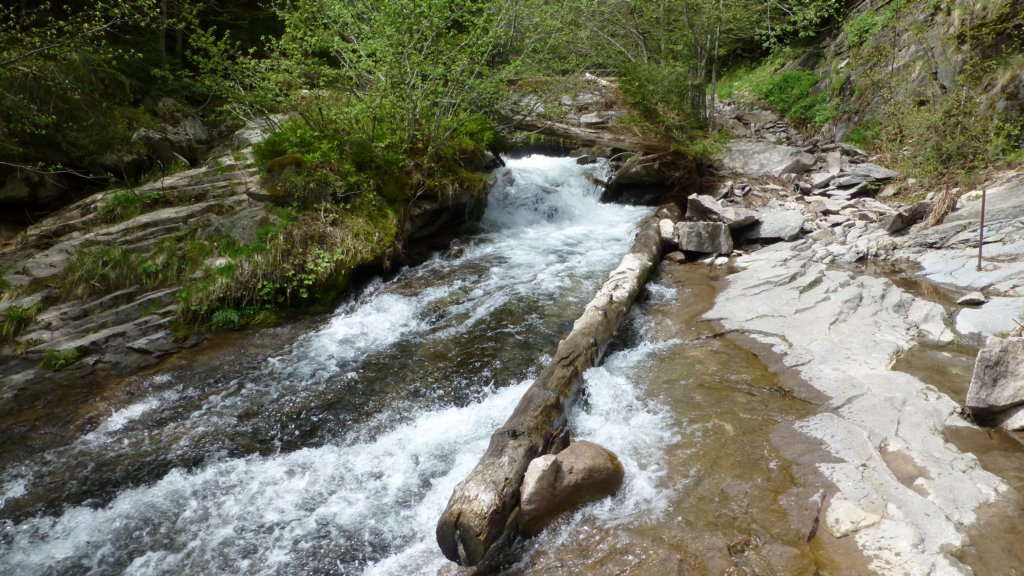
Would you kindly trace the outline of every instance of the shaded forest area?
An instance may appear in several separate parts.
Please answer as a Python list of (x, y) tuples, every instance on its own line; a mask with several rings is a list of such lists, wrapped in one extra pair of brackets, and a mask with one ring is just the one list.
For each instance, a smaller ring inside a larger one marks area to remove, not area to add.
[(137, 161), (145, 152), (136, 131), (160, 125), (160, 99), (170, 97), (199, 113), (221, 138), (245, 121), (264, 120), (280, 131), (258, 156), (264, 162), (293, 152), (305, 155), (300, 177), (285, 186), (314, 203), (326, 195), (336, 200), (370, 190), (396, 200), (424, 189), (464, 185), (481, 151), (496, 146), (521, 111), (510, 93), (556, 94), (566, 79), (584, 70), (620, 77), (640, 126), (691, 147), (706, 121), (712, 86), (721, 64), (748, 61), (776, 47), (814, 38), (838, 23), (846, 8), (839, 0), (558, 1), (394, 0), (367, 2), (316, 0), (202, 2), (190, 0), (93, 0), (34, 2), (23, 0), (0, 10), (0, 176), (5, 182), (0, 197), (10, 217), (26, 209), (52, 209), (75, 198), (83, 188), (96, 188), (115, 180), (138, 180), (170, 168), (166, 157)]

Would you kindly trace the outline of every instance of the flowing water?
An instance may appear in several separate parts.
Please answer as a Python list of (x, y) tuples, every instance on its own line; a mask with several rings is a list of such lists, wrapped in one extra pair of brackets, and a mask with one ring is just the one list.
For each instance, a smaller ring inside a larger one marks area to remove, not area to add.
[[(79, 389), (50, 386), (28, 411), (37, 429), (27, 445), (0, 439), (0, 575), (155, 574), (326, 574), (398, 576), (464, 574), (440, 555), (433, 529), (455, 485), (467, 475), (531, 381), (629, 245), (634, 227), (651, 209), (598, 203), (586, 171), (602, 177), (603, 165), (578, 166), (573, 159), (533, 156), (509, 162), (508, 171), (500, 171), (479, 231), (426, 263), (371, 285), (328, 317), (220, 339), (214, 345), (174, 358), (156, 373), (92, 388), (87, 402)], [(719, 325), (701, 321), (727, 271), (700, 265), (663, 264), (642, 303), (633, 309), (604, 364), (587, 372), (584, 397), (571, 414), (572, 435), (600, 443), (619, 455), (627, 475), (620, 493), (561, 519), (535, 539), (518, 543), (519, 560), (506, 575), (855, 575), (869, 573), (851, 538), (837, 539), (816, 528), (822, 495), (832, 488), (815, 467), (829, 457), (792, 424), (822, 409), (814, 392), (781, 367), (766, 347), (721, 332)], [(965, 439), (983, 460), (1013, 462), (1018, 450), (976, 435)], [(939, 381), (952, 380), (929, 348), (903, 357), (898, 368), (921, 373), (929, 365)], [(976, 556), (1016, 558), (1011, 541), (979, 537)], [(1001, 523), (1018, 534), (1013, 518)], [(1013, 465), (1003, 476), (1021, 473)]]
[[(479, 231), (448, 252), (369, 288), (323, 323), (263, 357), (227, 353), (207, 367), (202, 357), (131, 384), (134, 395), (71, 441), (26, 454), (11, 449), (0, 473), (0, 574), (364, 574), (431, 574), (445, 563), (434, 542), (433, 528), (452, 490), (481, 456), (491, 432), (509, 415), (526, 386), (630, 244), (634, 227), (651, 209), (598, 203), (596, 189), (582, 175), (603, 170), (603, 165), (578, 166), (573, 159), (533, 156), (513, 161), (499, 176)], [(618, 416), (658, 430), (664, 416), (655, 405), (621, 389), (632, 400), (617, 407)], [(644, 474), (657, 478), (657, 464)]]

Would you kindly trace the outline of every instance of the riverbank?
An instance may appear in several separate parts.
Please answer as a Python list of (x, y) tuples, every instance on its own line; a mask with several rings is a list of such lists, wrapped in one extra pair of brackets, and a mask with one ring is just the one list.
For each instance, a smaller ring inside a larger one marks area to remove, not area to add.
[[(824, 475), (830, 482), (820, 517), (821, 529), (833, 539), (851, 539), (865, 555), (871, 572), (882, 574), (1004, 574), (1024, 560), (1004, 539), (1024, 533), (1019, 482), (1021, 449), (993, 449), (1012, 462), (981, 461), (973, 452), (1004, 442), (986, 435), (961, 415), (966, 382), (938, 389), (903, 368), (892, 369), (901, 356), (925, 344), (933, 351), (1010, 330), (1024, 305), (1020, 291), (1024, 253), (1017, 232), (1024, 223), (1024, 179), (1018, 171), (999, 173), (986, 185), (988, 205), (983, 266), (977, 271), (980, 194), (971, 194), (939, 226), (915, 225), (928, 211), (906, 207), (889, 207), (869, 197), (886, 192), (852, 181), (865, 156), (844, 165), (846, 156), (859, 154), (854, 148), (835, 155), (844, 162), (834, 174), (816, 170), (822, 156), (765, 139), (739, 140), (725, 160), (734, 180), (729, 191), (744, 188), (766, 196), (759, 210), (799, 215), (803, 237), (766, 246), (731, 260), (741, 270), (731, 275), (706, 317), (749, 337), (781, 358), (782, 367), (810, 386), (810, 394), (798, 387), (793, 391), (817, 406), (813, 415), (795, 421), (794, 431), (819, 443), (829, 456), (819, 460), (791, 454)], [(893, 262), (915, 270), (906, 276), (934, 286), (932, 300), (907, 292), (900, 276), (867, 271), (870, 263)], [(954, 304), (957, 298), (978, 289), (989, 299), (985, 304)], [(789, 159), (800, 159), (803, 153), (806, 166), (776, 170)], [(763, 179), (790, 176), (789, 182), (764, 183)], [(966, 377), (950, 367), (947, 380)], [(837, 186), (832, 182), (846, 177), (850, 184)], [(931, 378), (943, 368), (930, 366)], [(751, 170), (750, 158), (762, 159)], [(949, 441), (972, 436), (973, 442)]]

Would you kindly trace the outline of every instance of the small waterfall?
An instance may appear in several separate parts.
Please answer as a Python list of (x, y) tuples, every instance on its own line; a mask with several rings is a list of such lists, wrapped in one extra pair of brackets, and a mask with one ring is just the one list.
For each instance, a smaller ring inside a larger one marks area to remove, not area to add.
[[(75, 442), (37, 454), (0, 473), (0, 574), (435, 574), (445, 562), (434, 542), (434, 526), (453, 488), (477, 462), (493, 430), (504, 421), (551, 350), (628, 247), (634, 226), (650, 209), (598, 203), (598, 192), (584, 174), (601, 174), (603, 165), (578, 166), (572, 158), (529, 156), (499, 169), (480, 232), (454, 250), (372, 285), (319, 326), (257, 364), (196, 381), (176, 372), (155, 375), (142, 387), (153, 392), (120, 409)], [(662, 448), (675, 437), (670, 416), (644, 397), (634, 367), (657, 353), (658, 345), (646, 344), (611, 355), (606, 366), (589, 371), (587, 402), (576, 411), (576, 433), (620, 451), (630, 480), (614, 503), (599, 503), (584, 513), (607, 523), (659, 512)]]

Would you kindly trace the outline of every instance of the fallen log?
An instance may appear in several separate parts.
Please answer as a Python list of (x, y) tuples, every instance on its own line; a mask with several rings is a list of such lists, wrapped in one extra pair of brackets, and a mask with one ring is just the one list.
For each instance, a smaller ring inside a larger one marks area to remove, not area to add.
[(513, 541), (518, 532), (517, 517), (521, 486), (526, 469), (534, 458), (549, 452), (567, 430), (567, 411), (576, 400), (585, 371), (598, 363), (661, 256), (660, 219), (680, 220), (680, 211), (674, 205), (660, 208), (655, 215), (642, 221), (631, 248), (588, 305), (566, 338), (560, 342), (551, 361), (525, 393), (511, 416), (492, 436), (487, 450), (469, 476), (456, 487), (436, 529), (437, 542), (447, 558), (464, 566), (488, 564), (501, 547)]

